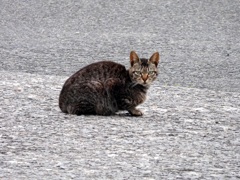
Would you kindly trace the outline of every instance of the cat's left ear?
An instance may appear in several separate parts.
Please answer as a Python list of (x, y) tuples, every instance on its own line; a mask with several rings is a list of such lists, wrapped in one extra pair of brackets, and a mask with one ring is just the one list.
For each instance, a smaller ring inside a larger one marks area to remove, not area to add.
[(152, 57), (148, 60), (157, 66), (159, 62), (160, 56), (159, 58), (159, 54), (160, 53), (156, 52), (151, 56)]
[(139, 62), (139, 58), (135, 51), (131, 51), (130, 56), (130, 62), (132, 67), (134, 64), (134, 63)]

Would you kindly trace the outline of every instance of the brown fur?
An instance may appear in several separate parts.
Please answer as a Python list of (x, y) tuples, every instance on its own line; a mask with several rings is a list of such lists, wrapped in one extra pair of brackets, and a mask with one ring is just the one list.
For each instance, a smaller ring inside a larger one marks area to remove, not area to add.
[(109, 61), (103, 61), (91, 64), (81, 69), (70, 77), (64, 84), (59, 97), (59, 108), (65, 113), (81, 115), (82, 114), (105, 115), (112, 115), (121, 110), (125, 110), (129, 111), (131, 115), (141, 116), (142, 112), (135, 107), (144, 102), (149, 85), (155, 80), (158, 74), (157, 66), (159, 61), (159, 53), (157, 52), (153, 54), (149, 60), (144, 58), (140, 59), (136, 53), (133, 50), (130, 54), (130, 62), (131, 66), (128, 71), (123, 65)]

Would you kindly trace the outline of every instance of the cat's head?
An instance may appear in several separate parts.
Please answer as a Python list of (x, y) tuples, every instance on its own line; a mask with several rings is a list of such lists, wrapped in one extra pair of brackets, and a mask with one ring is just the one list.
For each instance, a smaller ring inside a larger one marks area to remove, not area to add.
[(130, 62), (131, 66), (129, 70), (129, 74), (131, 79), (133, 83), (138, 84), (145, 85), (143, 86), (148, 86), (156, 79), (158, 74), (158, 70), (157, 66), (159, 62), (159, 54), (160, 53), (156, 52), (148, 59), (143, 58), (139, 58), (137, 54), (133, 51), (131, 51), (130, 56)]

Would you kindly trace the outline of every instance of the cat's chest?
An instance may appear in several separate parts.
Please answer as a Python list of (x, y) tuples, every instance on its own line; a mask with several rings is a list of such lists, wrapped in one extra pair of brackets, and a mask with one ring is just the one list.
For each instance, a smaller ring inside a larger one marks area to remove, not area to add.
[(125, 103), (137, 106), (139, 104), (143, 103), (145, 101), (146, 97), (146, 91), (140, 88), (125, 88), (127, 89), (122, 89), (122, 91), (117, 91), (120, 93), (116, 93), (116, 98), (120, 100), (121, 102), (125, 102)]
[(146, 92), (140, 91), (135, 91), (131, 93), (131, 97), (133, 100), (134, 104), (139, 104), (143, 103), (146, 99)]

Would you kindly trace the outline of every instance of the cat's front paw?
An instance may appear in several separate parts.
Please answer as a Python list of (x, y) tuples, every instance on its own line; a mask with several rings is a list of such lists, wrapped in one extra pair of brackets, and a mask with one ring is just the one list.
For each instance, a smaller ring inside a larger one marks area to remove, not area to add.
[(142, 116), (143, 114), (140, 110), (133, 108), (135, 109), (130, 109), (129, 112), (131, 115), (136, 116)]

